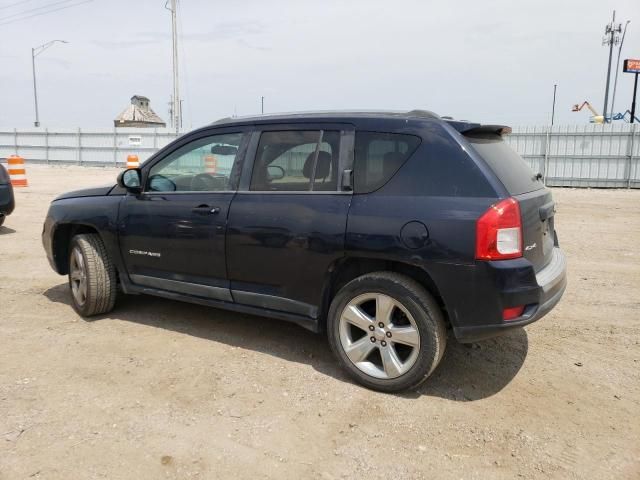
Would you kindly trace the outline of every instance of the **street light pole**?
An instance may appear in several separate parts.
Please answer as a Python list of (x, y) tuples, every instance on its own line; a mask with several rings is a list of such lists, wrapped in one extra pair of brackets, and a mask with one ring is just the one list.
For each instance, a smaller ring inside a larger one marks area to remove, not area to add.
[(35, 112), (35, 118), (34, 127), (40, 127), (39, 116), (38, 104), (37, 93), (36, 79), (35, 64), (35, 50), (36, 49), (32, 48), (32, 61), (33, 83), (34, 94)]
[(40, 127), (37, 93), (36, 75), (35, 64), (35, 57), (57, 42), (64, 43), (69, 43), (64, 40), (54, 40), (36, 47), (32, 48), (32, 62), (33, 84), (34, 94), (35, 114), (35, 118), (34, 127)]

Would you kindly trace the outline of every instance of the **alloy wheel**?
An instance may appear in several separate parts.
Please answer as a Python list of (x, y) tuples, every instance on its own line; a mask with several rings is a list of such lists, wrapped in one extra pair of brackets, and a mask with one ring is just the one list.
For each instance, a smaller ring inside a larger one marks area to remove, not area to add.
[(87, 280), (86, 269), (84, 259), (79, 248), (75, 247), (72, 251), (71, 255), (70, 270), (70, 281), (72, 293), (77, 304), (81, 306), (85, 304), (87, 295)]
[(420, 348), (420, 335), (416, 322), (405, 306), (399, 301), (387, 295), (379, 293), (366, 293), (356, 297), (349, 302), (341, 314), (339, 327), (340, 341), (345, 354), (356, 367), (366, 374), (379, 379), (389, 379), (396, 378), (408, 372), (416, 363)]

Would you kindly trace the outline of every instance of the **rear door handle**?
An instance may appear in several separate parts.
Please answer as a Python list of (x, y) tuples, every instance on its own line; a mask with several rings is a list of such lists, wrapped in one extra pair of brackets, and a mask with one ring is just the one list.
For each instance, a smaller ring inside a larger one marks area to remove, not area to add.
[(193, 213), (204, 215), (212, 214), (214, 215), (219, 213), (220, 211), (220, 207), (212, 207), (208, 205), (200, 205), (192, 209)]

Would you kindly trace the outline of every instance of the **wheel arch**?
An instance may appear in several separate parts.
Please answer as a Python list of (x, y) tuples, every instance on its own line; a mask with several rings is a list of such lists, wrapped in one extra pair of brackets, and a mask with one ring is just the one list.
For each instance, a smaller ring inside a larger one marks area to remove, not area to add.
[(434, 297), (442, 311), (448, 328), (451, 327), (446, 306), (441, 293), (429, 272), (424, 268), (411, 264), (393, 260), (364, 257), (346, 257), (334, 263), (330, 268), (323, 288), (322, 301), (318, 318), (318, 330), (322, 331), (326, 330), (327, 316), (332, 299), (341, 288), (353, 279), (366, 274), (381, 271), (390, 271), (405, 275), (416, 281), (422, 286)]
[(77, 223), (66, 223), (57, 225), (52, 237), (52, 250), (55, 262), (57, 272), (62, 275), (68, 274), (69, 264), (69, 256), (71, 240), (75, 235), (82, 234), (96, 234), (100, 235), (99, 231), (92, 225)]

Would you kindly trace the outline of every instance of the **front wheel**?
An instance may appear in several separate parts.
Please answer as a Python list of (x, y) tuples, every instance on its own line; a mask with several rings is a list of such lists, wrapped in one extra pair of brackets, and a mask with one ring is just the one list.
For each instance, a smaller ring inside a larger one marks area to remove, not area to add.
[(415, 387), (425, 380), (434, 370), (442, 358), (446, 344), (446, 329), (442, 313), (433, 297), (419, 284), (411, 278), (392, 272), (377, 272), (358, 277), (343, 287), (333, 299), (328, 315), (328, 334), (331, 348), (349, 374), (362, 384), (378, 391), (395, 392)]
[(69, 283), (72, 295), (72, 304), (75, 310), (82, 316), (91, 316), (106, 313), (112, 310), (115, 303), (116, 293), (116, 279), (115, 268), (99, 235), (95, 234), (81, 234), (73, 237), (69, 256)]

